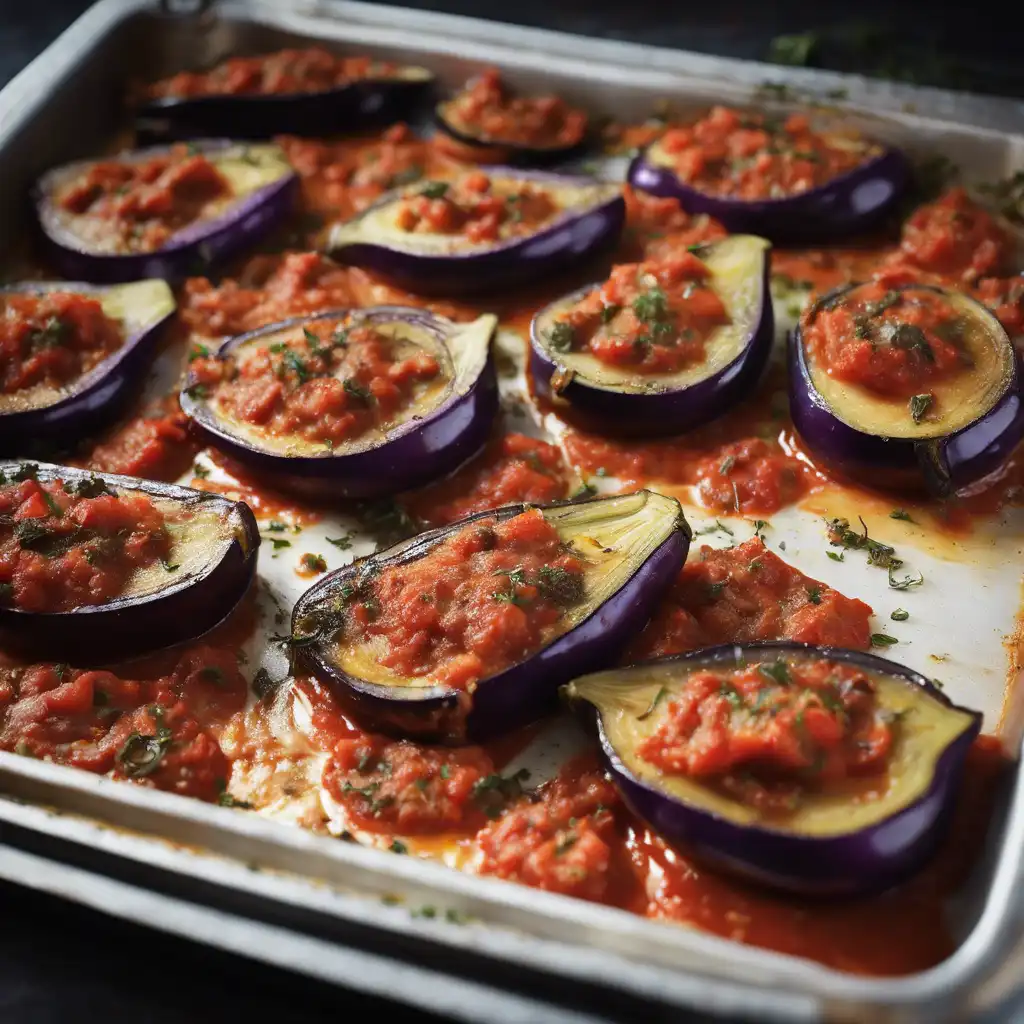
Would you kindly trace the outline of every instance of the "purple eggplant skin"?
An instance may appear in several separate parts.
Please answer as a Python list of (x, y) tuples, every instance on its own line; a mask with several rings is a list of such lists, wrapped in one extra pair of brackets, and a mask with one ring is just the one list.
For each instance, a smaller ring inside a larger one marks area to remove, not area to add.
[(904, 193), (911, 176), (909, 161), (900, 150), (889, 148), (860, 166), (817, 188), (777, 199), (745, 200), (702, 192), (683, 181), (669, 168), (650, 163), (643, 152), (632, 160), (626, 179), (634, 187), (653, 195), (678, 199), (683, 209), (692, 214), (707, 214), (722, 223), (730, 233), (746, 233), (760, 235), (778, 244), (802, 244), (825, 243), (870, 229), (886, 217)]
[(464, 146), (476, 148), (484, 152), (501, 151), (503, 158), (508, 165), (545, 167), (581, 156), (588, 148), (590, 141), (585, 133), (578, 141), (568, 145), (540, 147), (475, 136), (464, 130), (456, 128), (446, 117), (445, 108), (447, 104), (443, 102), (435, 107), (433, 118), (435, 126), (441, 132)]
[[(882, 489), (913, 492), (922, 490), (943, 499), (995, 472), (1024, 438), (1024, 362), (1008, 337), (1005, 343), (1013, 349), (1012, 371), (1003, 394), (989, 411), (959, 431), (945, 436), (926, 440), (893, 439), (860, 431), (837, 418), (813, 384), (806, 357), (800, 325), (789, 335), (787, 357), (791, 417), (796, 429), (812, 454), (852, 478)], [(843, 285), (821, 297), (817, 304), (826, 303), (854, 285)], [(981, 315), (992, 316), (982, 305), (974, 303)]]
[[(160, 278), (171, 282), (206, 273), (250, 248), (283, 222), (292, 211), (299, 195), (299, 177), (291, 170), (244, 197), (219, 216), (192, 224), (173, 235), (166, 245), (150, 253), (112, 254), (90, 251), (60, 225), (51, 196), (61, 183), (76, 171), (98, 161), (86, 160), (53, 169), (40, 177), (33, 190), (33, 201), (39, 222), (43, 252), (48, 264), (64, 277), (95, 283), (121, 283), (148, 278)], [(191, 143), (200, 154), (213, 157), (234, 145), (229, 139), (196, 140)], [(164, 153), (169, 147), (158, 146), (119, 155), (118, 159), (148, 159)]]
[[(575, 264), (611, 249), (618, 241), (625, 225), (626, 207), (620, 189), (606, 198), (581, 210), (569, 210), (532, 235), (498, 242), (485, 250), (466, 254), (422, 254), (367, 240), (349, 241), (336, 234), (329, 242), (330, 255), (339, 263), (363, 267), (417, 294), (455, 296), (494, 291), (545, 279)], [(479, 167), (487, 175), (516, 177), (540, 185), (547, 183), (592, 187), (602, 185), (594, 179), (506, 167)], [(402, 191), (387, 194), (352, 220), (334, 230), (342, 232), (401, 197)]]
[[(537, 313), (531, 323), (530, 371), (537, 393), (551, 401), (563, 401), (602, 432), (630, 437), (653, 437), (684, 433), (722, 415), (751, 393), (763, 375), (774, 344), (774, 315), (770, 291), (770, 257), (767, 249), (764, 254), (761, 287), (762, 301), (760, 315), (744, 348), (729, 364), (710, 376), (686, 386), (642, 393), (613, 390), (609, 387), (596, 387), (574, 374), (555, 396), (552, 386), (552, 375), (558, 375), (561, 367), (541, 338), (540, 329), (550, 306)], [(579, 301), (602, 284), (594, 283), (551, 305)], [(640, 378), (657, 384), (658, 377)]]
[[(214, 510), (229, 526), (232, 537), (220, 558), (197, 573), (168, 572), (168, 587), (149, 595), (119, 598), (101, 605), (83, 607), (69, 612), (38, 613), (0, 605), (0, 643), (3, 649), (31, 659), (68, 662), (79, 667), (109, 664), (196, 639), (211, 630), (230, 614), (252, 586), (255, 578), (260, 537), (254, 515), (246, 504), (187, 487), (43, 463), (33, 463), (40, 481), (55, 479), (75, 483), (99, 478), (118, 494), (133, 490), (154, 498)], [(0, 467), (7, 480), (27, 464), (23, 461), (4, 461)]]
[[(70, 440), (81, 439), (113, 422), (137, 393), (175, 309), (173, 294), (162, 281), (141, 281), (123, 287), (127, 289), (148, 285), (166, 292), (166, 304), (152, 310), (152, 315), (124, 321), (125, 342), (122, 346), (72, 385), (65, 396), (45, 406), (9, 412), (0, 411), (0, 457), (59, 448)], [(112, 289), (75, 282), (23, 282), (0, 288), (0, 302), (4, 294), (43, 294), (53, 292), (71, 292), (99, 298)]]
[[(332, 453), (325, 450), (322, 455), (290, 456), (264, 448), (226, 428), (206, 401), (196, 396), (189, 378), (179, 396), (181, 407), (208, 442), (281, 490), (316, 499), (370, 499), (384, 497), (427, 484), (450, 472), (484, 448), (499, 408), (497, 377), (490, 353), (480, 364), (478, 374), (426, 415), (399, 425), (381, 443), (349, 453)], [(387, 306), (356, 311), (358, 323), (393, 322), (398, 318), (425, 328), (442, 346), (454, 327), (420, 308)], [(293, 327), (347, 316), (354, 311), (338, 310), (281, 321), (224, 341), (216, 355), (222, 360), (247, 342)]]
[[(428, 553), (439, 541), (477, 521), (494, 518), (501, 522), (538, 506), (516, 504), (471, 515), (456, 523), (430, 530), (380, 553), (355, 562), (321, 579), (298, 600), (292, 617), (292, 651), (298, 666), (328, 682), (361, 722), (390, 735), (451, 744), (479, 743), (525, 726), (557, 708), (558, 687), (575, 676), (613, 662), (645, 625), (684, 564), (693, 532), (680, 511), (674, 529), (624, 584), (577, 626), (525, 660), (478, 683), (472, 695), (443, 687), (395, 688), (354, 677), (333, 662), (323, 642), (305, 640), (304, 624), (315, 620), (316, 607), (347, 583), (355, 582), (366, 571), (410, 562)], [(563, 501), (540, 507), (542, 511), (590, 504), (586, 502)]]
[(923, 690), (942, 705), (971, 716), (970, 725), (946, 747), (937, 760), (930, 788), (916, 801), (876, 823), (846, 835), (815, 837), (731, 822), (708, 811), (684, 804), (639, 779), (628, 769), (606, 735), (598, 709), (584, 698), (564, 694), (589, 728), (596, 729), (604, 762), (629, 807), (669, 842), (679, 842), (708, 863), (747, 880), (803, 896), (835, 897), (873, 894), (906, 880), (931, 857), (947, 833), (965, 758), (980, 731), (983, 715), (955, 705), (921, 673), (864, 652), (783, 641), (734, 645), (721, 645), (645, 664), (732, 668), (743, 662), (801, 653), (846, 663), (895, 678)]
[(137, 137), (144, 140), (182, 140), (223, 135), (236, 139), (268, 139), (277, 135), (313, 137), (369, 131), (402, 121), (412, 121), (430, 102), (434, 89), (434, 77), (424, 70), (422, 77), (362, 79), (329, 90), (268, 95), (218, 95), (158, 98), (141, 105), (135, 113)]

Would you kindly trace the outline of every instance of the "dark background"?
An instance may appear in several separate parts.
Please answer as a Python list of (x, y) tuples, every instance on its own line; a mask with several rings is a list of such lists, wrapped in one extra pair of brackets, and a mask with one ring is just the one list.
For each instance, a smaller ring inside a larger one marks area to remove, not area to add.
[[(981, 9), (965, 5), (868, 0), (852, 5), (826, 0), (692, 4), (676, 0), (516, 0), (500, 4), (492, 0), (405, 0), (404, 5), (605, 37), (753, 59), (853, 71), (920, 84), (1024, 97), (1024, 6), (1004, 2)], [(84, 1024), (95, 1021), (138, 1024), (222, 1024), (230, 1020), (320, 1023), (382, 1015), (390, 1022), (431, 1022), (439, 1019), (342, 992), (104, 916), (0, 882), (0, 1023), (5, 1024)], [(84, 0), (0, 0), (0, 86), (41, 51), (90, 4)]]

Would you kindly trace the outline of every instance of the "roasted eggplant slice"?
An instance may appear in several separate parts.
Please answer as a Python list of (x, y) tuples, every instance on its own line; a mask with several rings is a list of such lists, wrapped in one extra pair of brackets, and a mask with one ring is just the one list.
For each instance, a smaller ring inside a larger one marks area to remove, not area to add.
[(304, 594), (293, 611), (291, 645), (298, 662), (329, 683), (363, 722), (388, 733), (455, 743), (480, 741), (533, 721), (553, 707), (558, 686), (580, 672), (609, 663), (642, 628), (685, 560), (691, 533), (677, 501), (652, 492), (642, 491), (629, 495), (536, 508), (519, 504), (476, 515), (423, 535), (329, 575)]
[(658, 196), (677, 198), (687, 212), (712, 216), (732, 232), (750, 232), (777, 243), (824, 243), (870, 228), (891, 211), (909, 181), (909, 164), (903, 153), (831, 124), (818, 129), (802, 114), (778, 117), (717, 107), (695, 124), (672, 128), (633, 160), (627, 178), (634, 187)]
[(107, 287), (68, 282), (25, 282), (4, 287), (0, 292), (7, 336), (17, 333), (21, 360), (6, 360), (0, 398), (0, 454), (7, 456), (58, 445), (84, 437), (114, 420), (137, 390), (152, 360), (164, 326), (175, 310), (174, 296), (165, 281), (148, 280)]
[[(140, 135), (156, 139), (183, 139), (226, 136), (235, 139), (266, 139), (281, 134), (318, 137), (373, 129), (412, 119), (431, 96), (434, 77), (427, 69), (356, 57), (337, 57), (319, 48), (303, 51), (287, 51), (256, 57), (233, 58), (206, 73), (184, 74), (153, 84), (136, 110), (136, 129)], [(271, 92), (266, 86), (268, 80), (279, 80)]]
[(586, 178), (501, 167), (488, 167), (466, 172), (455, 182), (428, 181), (390, 192), (355, 218), (333, 228), (329, 240), (331, 255), (341, 262), (365, 267), (421, 294), (461, 294), (487, 291), (541, 279), (614, 245), (621, 233), (625, 218), (625, 205), (620, 185)]
[[(621, 434), (644, 435), (682, 433), (722, 414), (752, 391), (767, 363), (774, 337), (773, 313), (769, 290), (769, 243), (757, 237), (736, 235), (702, 248), (698, 254), (706, 272), (696, 276), (685, 264), (647, 264), (616, 268), (605, 285), (592, 285), (559, 300), (537, 313), (531, 326), (531, 371), (538, 393), (569, 403), (573, 409), (600, 424), (600, 429)], [(626, 282), (631, 303), (620, 302), (625, 270), (635, 281)]]
[[(214, 359), (194, 361), (181, 398), (182, 407), (212, 443), (282, 489), (310, 495), (355, 498), (381, 497), (421, 485), (451, 471), (485, 444), (498, 408), (497, 382), (489, 348), (497, 318), (487, 314), (468, 324), (457, 324), (415, 308), (378, 307), (364, 310), (341, 310), (281, 322), (226, 341)], [(270, 400), (253, 402), (254, 388)]]
[(27, 657), (67, 661), (80, 665), (103, 664), (166, 647), (202, 635), (228, 615), (246, 592), (254, 579), (260, 540), (253, 514), (245, 504), (189, 488), (47, 464), (0, 462), (0, 505), (3, 509), (0, 545), (4, 552), (0, 597), (0, 641), (5, 649)]
[(981, 714), (955, 706), (922, 675), (871, 654), (786, 642), (718, 647), (591, 675), (571, 682), (562, 694), (597, 726), (603, 753), (613, 777), (631, 808), (669, 842), (681, 842), (712, 864), (764, 884), (805, 894), (833, 895), (880, 890), (910, 875), (931, 855), (943, 835), (960, 778), (963, 760), (980, 729)]
[(494, 68), (486, 70), (468, 82), (463, 90), (436, 106), (435, 122), (443, 133), (462, 145), (481, 154), (500, 154), (497, 159), (481, 159), (481, 163), (505, 162), (521, 165), (544, 165), (567, 159), (577, 154), (586, 142), (588, 119), (583, 111), (572, 108), (556, 96), (517, 96), (502, 80), (499, 72)]
[(844, 286), (823, 296), (808, 310), (789, 342), (790, 415), (811, 452), (858, 480), (898, 489), (927, 489), (938, 496), (946, 496), (996, 471), (1024, 436), (1024, 399), (1020, 358), (1002, 326), (989, 310), (962, 293), (923, 285), (887, 286), (874, 282)]
[(114, 283), (146, 278), (178, 279), (206, 271), (261, 239), (290, 213), (298, 190), (298, 178), (279, 146), (267, 144), (243, 145), (224, 140), (202, 140), (166, 147), (156, 147), (124, 153), (105, 159), (80, 161), (51, 170), (36, 183), (34, 198), (49, 261), (65, 278)]

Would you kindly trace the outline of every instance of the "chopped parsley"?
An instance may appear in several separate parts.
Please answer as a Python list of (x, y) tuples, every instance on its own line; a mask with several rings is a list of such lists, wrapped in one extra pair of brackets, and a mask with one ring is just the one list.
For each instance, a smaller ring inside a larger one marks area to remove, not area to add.
[(363, 403), (368, 404), (374, 400), (372, 394), (368, 389), (353, 378), (346, 378), (343, 383), (343, 389), (346, 394)]
[(473, 785), (472, 798), (479, 808), (490, 818), (498, 817), (509, 802), (521, 796), (523, 792), (522, 783), (530, 777), (529, 771), (524, 768), (507, 777), (495, 772), (480, 779)]
[(663, 685), (656, 693), (646, 710), (637, 716), (637, 720), (643, 721), (648, 718), (654, 713), (658, 706), (669, 693), (668, 689)]
[(871, 646), (876, 647), (889, 647), (898, 643), (898, 639), (883, 633), (872, 633), (870, 639)]
[(408, 848), (405, 843), (398, 839), (394, 839), (389, 848), (390, 851), (398, 854), (405, 854), (408, 852)]
[(573, 327), (564, 321), (556, 321), (545, 331), (545, 337), (552, 349), (559, 352), (567, 352), (571, 350), (575, 335)]
[(772, 39), (769, 45), (768, 58), (772, 63), (789, 66), (807, 66), (810, 62), (812, 55), (819, 45), (821, 36), (814, 30), (801, 33), (778, 35)]
[(429, 199), (439, 199), (444, 197), (449, 190), (449, 183), (442, 181), (428, 181), (422, 187), (419, 194)]
[(147, 710), (156, 723), (156, 734), (149, 735), (132, 732), (116, 755), (116, 760), (127, 777), (138, 778), (150, 775), (158, 768), (171, 745), (173, 732), (164, 724), (164, 709), (158, 705), (151, 705)]
[(845, 561), (845, 554), (841, 552), (837, 553), (838, 552), (828, 551), (826, 553), (828, 557), (832, 560), (837, 562), (841, 562)]
[(570, 606), (577, 604), (582, 599), (584, 592), (584, 582), (582, 574), (571, 572), (563, 568), (554, 566), (541, 566), (538, 572), (539, 578), (537, 584), (539, 590), (546, 598), (559, 605)]
[(639, 320), (648, 323), (652, 323), (662, 321), (668, 313), (667, 298), (663, 290), (656, 285), (639, 294), (633, 301), (632, 306), (633, 311)]
[(894, 621), (906, 621), (909, 617), (909, 612), (901, 608), (897, 608), (890, 614), (890, 618)]
[(210, 475), (210, 470), (198, 462), (193, 465), (193, 475), (198, 479), (207, 479)]
[(933, 395), (929, 393), (925, 393), (910, 397), (908, 407), (912, 418), (915, 424), (919, 424), (924, 419), (931, 407), (934, 401)]
[(909, 513), (902, 509), (894, 509), (888, 514), (891, 519), (910, 522), (914, 522), (914, 521)]
[(791, 679), (789, 668), (782, 659), (778, 659), (773, 662), (760, 662), (758, 666), (758, 670), (761, 675), (767, 679), (781, 686), (789, 686)]
[(820, 606), (822, 598), (822, 593), (820, 587), (814, 586), (808, 589), (807, 594), (809, 603)]
[(321, 573), (327, 571), (327, 564), (322, 555), (308, 552), (302, 555), (301, 561), (303, 568), (312, 572)]
[(354, 534), (350, 532), (336, 538), (326, 537), (327, 542), (341, 550), (351, 550)]

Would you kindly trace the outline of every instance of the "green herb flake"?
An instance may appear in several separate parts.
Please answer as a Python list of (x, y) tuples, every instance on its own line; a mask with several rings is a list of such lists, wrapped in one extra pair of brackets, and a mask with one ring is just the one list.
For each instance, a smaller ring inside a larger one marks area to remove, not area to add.
[(820, 587), (814, 586), (808, 589), (807, 594), (809, 603), (816, 605), (820, 605), (822, 600), (822, 593)]
[(449, 190), (449, 183), (442, 181), (428, 181), (422, 187), (419, 194), (429, 199), (439, 199), (444, 197)]
[(567, 352), (571, 350), (575, 335), (573, 327), (564, 321), (555, 321), (544, 333), (545, 338), (553, 350), (559, 352)]
[(303, 554), (301, 561), (303, 568), (311, 572), (320, 573), (327, 571), (327, 565), (326, 561), (322, 555), (308, 552)]
[(195, 463), (192, 468), (193, 476), (199, 479), (207, 479), (210, 475), (210, 470), (201, 464), (199, 463)]
[(915, 424), (921, 423), (932, 406), (934, 399), (933, 395), (929, 393), (926, 393), (912, 396), (909, 401), (909, 408), (910, 414)]
[(343, 388), (345, 393), (354, 399), (365, 404), (370, 404), (373, 400), (372, 394), (368, 389), (353, 378), (346, 378), (343, 383)]
[(837, 562), (841, 562), (845, 561), (845, 554), (841, 552), (827, 551), (826, 553), (828, 557), (832, 560)]
[(656, 693), (646, 710), (637, 716), (637, 720), (642, 721), (650, 717), (655, 711), (659, 705), (669, 693), (668, 688), (662, 685)]
[(909, 513), (902, 509), (894, 509), (888, 514), (891, 519), (902, 521), (915, 522)]
[(814, 31), (808, 31), (803, 33), (779, 35), (773, 38), (770, 43), (768, 53), (768, 59), (773, 63), (789, 66), (807, 66), (820, 43), (820, 35)]
[(789, 668), (785, 662), (781, 659), (777, 659), (773, 662), (765, 662), (763, 661), (758, 664), (758, 670), (761, 675), (767, 679), (781, 686), (788, 686), (791, 682), (791, 678)]
[(888, 635), (884, 633), (872, 633), (870, 639), (871, 647), (891, 647), (899, 642), (897, 638)]
[(394, 839), (389, 847), (389, 851), (399, 854), (408, 854), (408, 846), (399, 839)]
[(339, 537), (334, 538), (326, 537), (327, 542), (341, 550), (348, 550), (352, 548), (354, 534), (350, 532)]
[(909, 612), (901, 608), (897, 608), (890, 614), (890, 618), (894, 621), (906, 621), (909, 617)]

